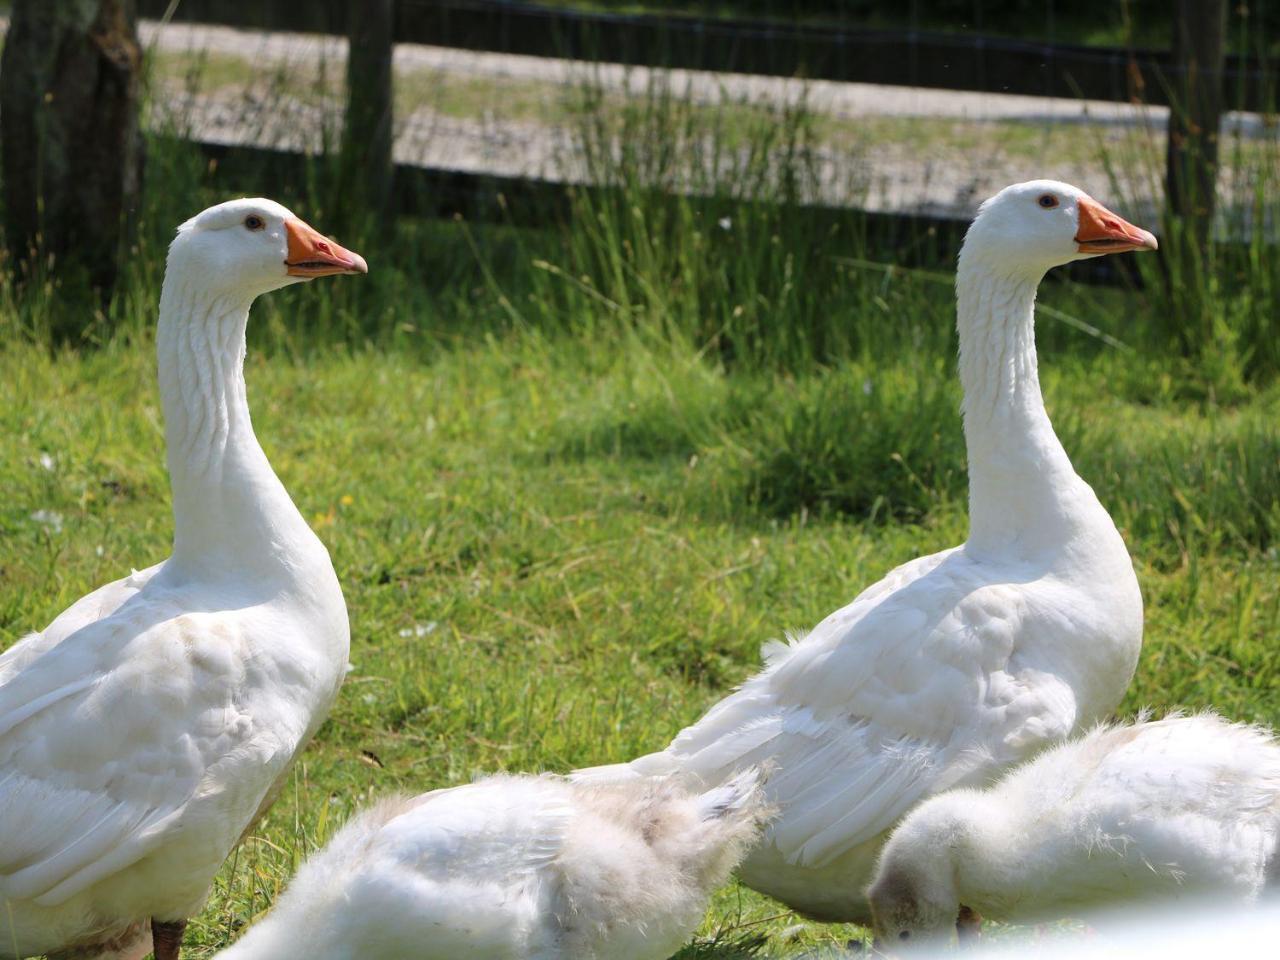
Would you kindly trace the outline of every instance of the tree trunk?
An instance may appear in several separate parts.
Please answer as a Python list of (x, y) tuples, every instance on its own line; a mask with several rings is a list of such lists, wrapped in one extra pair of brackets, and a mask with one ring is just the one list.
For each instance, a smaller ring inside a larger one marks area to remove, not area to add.
[(1214, 213), (1218, 162), (1220, 121), (1223, 108), (1223, 79), (1226, 0), (1177, 0), (1174, 27), (1173, 57), (1178, 74), (1174, 81), (1168, 129), (1166, 190), (1170, 213), (1181, 220), (1195, 249), (1204, 253), (1210, 238)]
[(388, 215), (393, 173), (393, 50), (394, 0), (368, 0), (349, 8), (347, 87), (348, 93), (345, 117), (343, 150), (345, 205), (357, 221), (365, 214), (379, 218)]
[(53, 257), (61, 268), (82, 269), (90, 284), (107, 297), (114, 286), (124, 243), (138, 199), (142, 148), (138, 120), (142, 55), (137, 32), (134, 0), (13, 0), (7, 40), (0, 63), (0, 161), (3, 165), (4, 225), (8, 246), (17, 261)]

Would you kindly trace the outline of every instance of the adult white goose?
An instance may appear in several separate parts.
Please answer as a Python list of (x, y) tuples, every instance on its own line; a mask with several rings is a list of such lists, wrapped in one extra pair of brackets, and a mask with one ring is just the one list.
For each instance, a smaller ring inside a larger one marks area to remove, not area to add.
[(920, 799), (958, 785), (980, 783), (1019, 759), (1092, 723), (1119, 703), (1134, 670), (1141, 640), (1143, 604), (1124, 541), (1089, 486), (1074, 471), (1046, 416), (1038, 379), (1033, 327), (1035, 291), (1047, 269), (1098, 254), (1156, 248), (1156, 238), (1116, 217), (1077, 188), (1049, 180), (1011, 185), (983, 204), (963, 243), (956, 280), (964, 422), (970, 477), (970, 536), (962, 546), (904, 564), (798, 640), (765, 648), (766, 668), (680, 733), (664, 751), (621, 765), (582, 771), (577, 776), (595, 779), (680, 773), (701, 784), (716, 784), (745, 764), (773, 766), (767, 792), (780, 813), (739, 871), (747, 884), (819, 919), (867, 922), (864, 889), (887, 830)]
[(250, 198), (214, 206), (181, 226), (170, 248), (161, 298), (157, 346), (175, 529), (171, 558), (93, 592), (0, 656), (0, 957), (44, 954), (136, 958), (153, 949), (158, 960), (177, 958), (186, 918), (199, 909), (222, 860), (271, 801), (287, 767), (321, 722), (340, 687), (348, 655), (349, 631), (342, 593), (325, 548), (308, 527), (272, 470), (252, 431), (243, 376), (246, 324), (251, 303), (259, 294), (313, 277), (367, 271), (363, 259), (325, 239), (277, 203)]
[(893, 949), (922, 945), (948, 938), (962, 904), (992, 918), (1025, 923), (1087, 916), (1094, 924), (1122, 921), (1138, 903), (1255, 902), (1280, 862), (1280, 747), (1267, 731), (1202, 715), (1101, 727), (1016, 769), (988, 790), (954, 790), (932, 798), (911, 811), (889, 838), (868, 894), (878, 935)]
[(468, 786), (384, 801), (353, 820), (299, 872), (273, 910), (219, 957), (223, 960), (665, 960), (691, 934), (704, 913), (709, 892), (723, 882), (757, 832), (764, 811), (754, 772), (697, 796), (669, 782), (649, 781), (591, 786), (545, 776), (495, 776)]

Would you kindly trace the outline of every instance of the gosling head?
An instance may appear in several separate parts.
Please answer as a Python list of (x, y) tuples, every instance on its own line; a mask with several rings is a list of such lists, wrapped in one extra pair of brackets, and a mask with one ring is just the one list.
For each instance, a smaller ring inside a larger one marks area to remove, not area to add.
[(961, 907), (951, 877), (940, 873), (928, 873), (892, 863), (882, 862), (875, 879), (867, 891), (876, 939), (886, 951), (903, 952), (945, 944), (954, 930)]
[(209, 208), (181, 225), (169, 251), (168, 270), (217, 293), (253, 297), (290, 284), (328, 275), (368, 273), (364, 258), (328, 239), (281, 205), (265, 198), (231, 200)]
[(1080, 189), (1065, 183), (1049, 180), (1036, 180), (1009, 186), (983, 203), (966, 236), (963, 256), (978, 256), (1002, 271), (1041, 275), (1050, 268), (1076, 260), (1129, 251), (1157, 249), (1157, 240), (1151, 233), (1122, 219)]

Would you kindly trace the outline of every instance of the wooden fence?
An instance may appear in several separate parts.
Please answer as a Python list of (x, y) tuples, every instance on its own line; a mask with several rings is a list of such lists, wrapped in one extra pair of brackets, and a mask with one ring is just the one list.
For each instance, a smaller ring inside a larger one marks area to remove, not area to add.
[[(1169, 51), (1044, 44), (991, 36), (946, 34), (908, 30), (867, 30), (845, 25), (598, 13), (499, 0), (397, 0), (393, 40), (467, 49), (626, 64), (997, 93), (1167, 104), (1183, 71)], [(181, 0), (174, 20), (273, 30), (347, 34), (349, 16), (359, 12), (360, 4), (347, 0), (313, 0), (307, 3), (245, 2), (241, 0)], [(1222, 76), (1229, 108), (1266, 112), (1275, 106), (1274, 66), (1255, 57), (1227, 56)], [(168, 0), (139, 0), (142, 16), (159, 17), (168, 9)]]
[[(509, 0), (381, 0), (381, 52), (349, 58), (349, 71), (365, 63), (370, 75), (349, 75), (349, 110), (390, 110), (390, 71), (373, 69), (381, 56), (389, 66), (393, 43), (410, 42), (479, 50), (628, 64), (974, 91), (1159, 104), (1186, 101), (1207, 82), (1218, 81), (1224, 94), (1218, 106), (1274, 112), (1273, 65), (1257, 59), (1223, 56), (1224, 0), (1178, 0), (1181, 35), (1197, 37), (1196, 27), (1216, 23), (1213, 41), (1168, 52), (1036, 44), (1002, 38), (783, 22), (619, 15), (546, 7)], [(460, 213), (473, 218), (535, 223), (564, 209), (571, 191), (595, 188), (421, 167), (393, 166), (387, 152), (379, 172), (362, 165), (362, 177), (379, 181), (378, 195), (396, 198), (390, 210), (429, 215)], [(249, 28), (349, 35), (356, 43), (367, 32), (349, 18), (370, 15), (370, 9), (349, 0), (312, 0), (308, 3), (247, 3), (242, 0), (181, 0), (175, 20)], [(938, 250), (953, 250), (960, 227), (948, 218), (862, 213), (863, 228), (905, 262), (936, 262)], [(225, 175), (256, 168), (258, 178), (278, 170), (282, 182), (296, 181), (308, 160), (300, 155), (252, 148), (199, 144)], [(1211, 184), (1219, 116), (1211, 110), (1181, 128), (1169, 165), (1208, 164)], [(1112, 281), (1120, 269), (1106, 259), (1077, 267), (1081, 279)], [(137, 0), (140, 14), (154, 18), (169, 12), (170, 0)], [(820, 225), (849, 212), (815, 206), (806, 211)], [(1196, 197), (1195, 208), (1204, 222), (1212, 221), (1213, 198)]]

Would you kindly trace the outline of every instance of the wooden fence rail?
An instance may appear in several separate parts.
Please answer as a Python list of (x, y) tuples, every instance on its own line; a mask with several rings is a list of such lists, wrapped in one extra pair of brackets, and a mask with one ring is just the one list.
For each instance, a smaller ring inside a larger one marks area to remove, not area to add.
[[(999, 93), (1167, 104), (1179, 73), (1169, 51), (1041, 44), (997, 37), (900, 30), (866, 30), (835, 24), (613, 14), (545, 7), (508, 0), (397, 0), (394, 40), (478, 50), (626, 64)], [(349, 15), (357, 15), (361, 5), (347, 0), (312, 0), (308, 3), (247, 3), (242, 0), (182, 0), (175, 20), (251, 28), (346, 34)], [(1228, 108), (1267, 112), (1275, 107), (1274, 65), (1252, 57), (1227, 57), (1223, 78)], [(139, 0), (142, 16), (159, 17), (167, 10), (169, 0)]]

